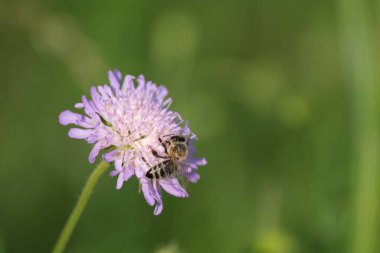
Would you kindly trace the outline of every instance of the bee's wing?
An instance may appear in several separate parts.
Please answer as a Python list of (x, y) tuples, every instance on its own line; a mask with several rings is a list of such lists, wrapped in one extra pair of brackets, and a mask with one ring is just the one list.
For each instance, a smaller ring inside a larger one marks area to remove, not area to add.
[(186, 175), (186, 174), (181, 173), (177, 173), (177, 177), (180, 185), (181, 185), (186, 191), (188, 187), (188, 183), (189, 181)]
[(186, 192), (188, 185), (188, 181), (186, 173), (186, 170), (183, 169), (183, 164), (179, 163), (176, 159), (172, 159), (173, 163), (174, 164), (176, 168), (173, 176), (176, 180), (176, 184), (177, 182)]

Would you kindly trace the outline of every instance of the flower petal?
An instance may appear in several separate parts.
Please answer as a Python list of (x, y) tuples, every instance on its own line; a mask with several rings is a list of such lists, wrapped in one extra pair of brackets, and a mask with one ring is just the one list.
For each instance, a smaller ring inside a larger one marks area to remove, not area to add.
[(126, 75), (124, 79), (123, 86), (122, 85), (122, 90), (123, 92), (130, 91), (133, 87), (134, 89), (134, 85), (133, 81), (135, 78), (135, 77), (130, 75)]
[(114, 170), (109, 173), (110, 177), (113, 177), (119, 174), (120, 172), (116, 170)]
[(115, 161), (121, 154), (121, 153), (118, 149), (114, 150), (104, 154), (103, 155), (102, 157), (104, 161), (109, 162), (109, 163)]
[(95, 116), (95, 112), (94, 109), (85, 96), (82, 96), (82, 100), (84, 107), (84, 109), (86, 114), (92, 117), (93, 116)]
[(158, 95), (157, 95), (159, 99), (164, 99), (168, 94), (168, 90), (163, 86), (159, 86), (158, 89)]
[(69, 110), (64, 110), (66, 111), (61, 112), (59, 116), (59, 122), (61, 125), (76, 124), (76, 122), (82, 115), (75, 113)]
[(84, 107), (83, 103), (77, 103), (74, 105), (74, 108), (79, 109), (85, 108)]
[(122, 159), (116, 159), (114, 163), (115, 167), (116, 170), (120, 172), (123, 170), (122, 165)]
[(192, 163), (194, 163), (198, 166), (205, 166), (207, 164), (207, 160), (204, 158), (193, 158), (191, 159)]
[(110, 83), (110, 84), (114, 90), (114, 91), (116, 94), (118, 90), (119, 92), (120, 87), (120, 83), (119, 83), (120, 81), (116, 75), (114, 75), (118, 73), (115, 71), (117, 73), (115, 73), (112, 71), (108, 71), (108, 76)]
[(114, 94), (110, 87), (108, 85), (104, 85), (103, 87), (105, 92), (107, 93), (110, 98), (113, 98), (114, 96)]
[(150, 181), (149, 180), (141, 179), (140, 182), (142, 191), (147, 203), (151, 206), (153, 206), (155, 202), (155, 199), (152, 193), (153, 191), (153, 189)]
[(124, 181), (128, 181), (130, 177), (134, 174), (134, 171), (132, 166), (127, 166), (124, 170)]
[(121, 172), (118, 177), (117, 182), (116, 188), (117, 190), (121, 189), (122, 186), (124, 182), (124, 174), (125, 173)]
[[(142, 160), (141, 155), (137, 155), (137, 156), (134, 163), (135, 173), (137, 177), (137, 178), (141, 179), (139, 178), (144, 178), (145, 174), (143, 167), (146, 166), (144, 162)], [(138, 160), (137, 158), (138, 156)]]
[(156, 201), (161, 202), (162, 202), (161, 188), (159, 187), (158, 182), (159, 181), (153, 181), (152, 186), (153, 184), (153, 194), (156, 200)]
[(156, 216), (160, 214), (161, 214), (162, 210), (163, 210), (163, 206), (162, 202), (157, 202), (157, 203), (154, 210), (154, 215), (156, 215)]
[(187, 176), (188, 180), (192, 183), (196, 183), (200, 178), (200, 175), (196, 172), (191, 172), (193, 173), (189, 173)]
[(154, 211), (154, 215), (158, 215), (162, 212), (163, 208), (162, 198), (161, 193), (160, 186), (159, 188), (158, 183), (159, 182), (155, 181), (153, 183), (153, 193), (156, 201), (156, 205)]
[(115, 68), (114, 73), (120, 84), (121, 78), (122, 80), (122, 75), (120, 71), (119, 70)]
[(101, 143), (100, 141), (96, 143), (93, 147), (93, 148), (90, 153), (88, 159), (90, 163), (94, 163), (99, 153), (102, 148), (102, 141)]
[(101, 97), (99, 93), (98, 92), (97, 88), (94, 86), (90, 88), (90, 92), (92, 99), (93, 102), (98, 106), (99, 106), (98, 104), (101, 99)]
[(97, 87), (99, 92), (103, 99), (109, 99), (109, 96), (108, 95), (102, 86), (99, 86)]
[(145, 84), (145, 77), (144, 76), (140, 74), (137, 78), (138, 83), (138, 87), (140, 88), (144, 88), (143, 87)]
[(69, 110), (67, 110), (60, 113), (59, 118), (59, 123), (62, 125), (74, 124), (84, 128), (92, 128), (94, 127), (89, 121), (91, 120), (83, 115), (75, 113)]
[(89, 137), (93, 132), (93, 130), (91, 129), (87, 129), (71, 128), (69, 131), (68, 136), (75, 139), (85, 139)]
[(138, 178), (140, 178), (144, 177), (144, 173), (143, 169), (140, 168), (142, 167), (136, 167), (135, 169), (135, 173)]
[(162, 188), (167, 192), (172, 195), (176, 197), (188, 197), (188, 193), (182, 187), (178, 181), (177, 178), (168, 178), (159, 181)]

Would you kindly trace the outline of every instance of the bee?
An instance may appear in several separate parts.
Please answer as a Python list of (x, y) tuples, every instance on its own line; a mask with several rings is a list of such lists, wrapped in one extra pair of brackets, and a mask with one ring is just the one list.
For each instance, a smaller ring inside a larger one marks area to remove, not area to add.
[(186, 141), (185, 137), (181, 135), (174, 135), (164, 142), (160, 137), (158, 139), (163, 148), (166, 155), (162, 156), (157, 151), (152, 149), (152, 153), (155, 157), (164, 159), (163, 161), (149, 168), (145, 175), (148, 178), (152, 180), (163, 179), (170, 177), (172, 175), (177, 176), (180, 168), (180, 164), (179, 163), (186, 160), (188, 155), (188, 140)]

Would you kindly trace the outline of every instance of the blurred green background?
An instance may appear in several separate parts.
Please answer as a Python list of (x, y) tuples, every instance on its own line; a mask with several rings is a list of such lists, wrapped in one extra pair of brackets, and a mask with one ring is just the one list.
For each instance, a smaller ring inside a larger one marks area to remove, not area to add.
[(85, 182), (94, 166), (87, 162), (90, 145), (67, 137), (68, 128), (58, 125), (58, 114), (80, 100), (82, 94), (88, 95), (90, 85), (107, 83), (107, 70), (117, 68), (132, 75), (144, 74), (148, 79), (167, 86), (174, 100), (173, 109), (178, 110), (198, 136), (197, 154), (208, 158), (208, 166), (201, 168), (201, 182), (189, 186), (190, 199), (178, 199), (164, 194), (164, 213), (158, 217), (152, 216), (153, 209), (146, 204), (134, 178), (119, 191), (115, 190), (116, 179), (105, 176), (99, 182), (65, 252), (175, 253), (179, 252), (310, 253), (332, 252), (371, 253), (380, 252), (379, 233), (379, 143), (380, 1), (331, 0), (309, 1), (296, 0), (156, 1), (99, 1), (57, 1), (53, 0), (21, 1), (1, 0), (0, 8), (0, 253), (50, 252)]

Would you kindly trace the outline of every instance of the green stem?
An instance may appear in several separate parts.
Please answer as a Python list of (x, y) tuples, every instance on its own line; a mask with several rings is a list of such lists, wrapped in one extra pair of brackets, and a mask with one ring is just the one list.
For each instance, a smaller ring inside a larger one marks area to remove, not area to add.
[(52, 252), (55, 253), (59, 253), (63, 252), (69, 239), (88, 201), (91, 194), (101, 175), (105, 172), (109, 165), (109, 164), (103, 161), (98, 165), (92, 173), (83, 189), (81, 194), (67, 222), (58, 239)]

